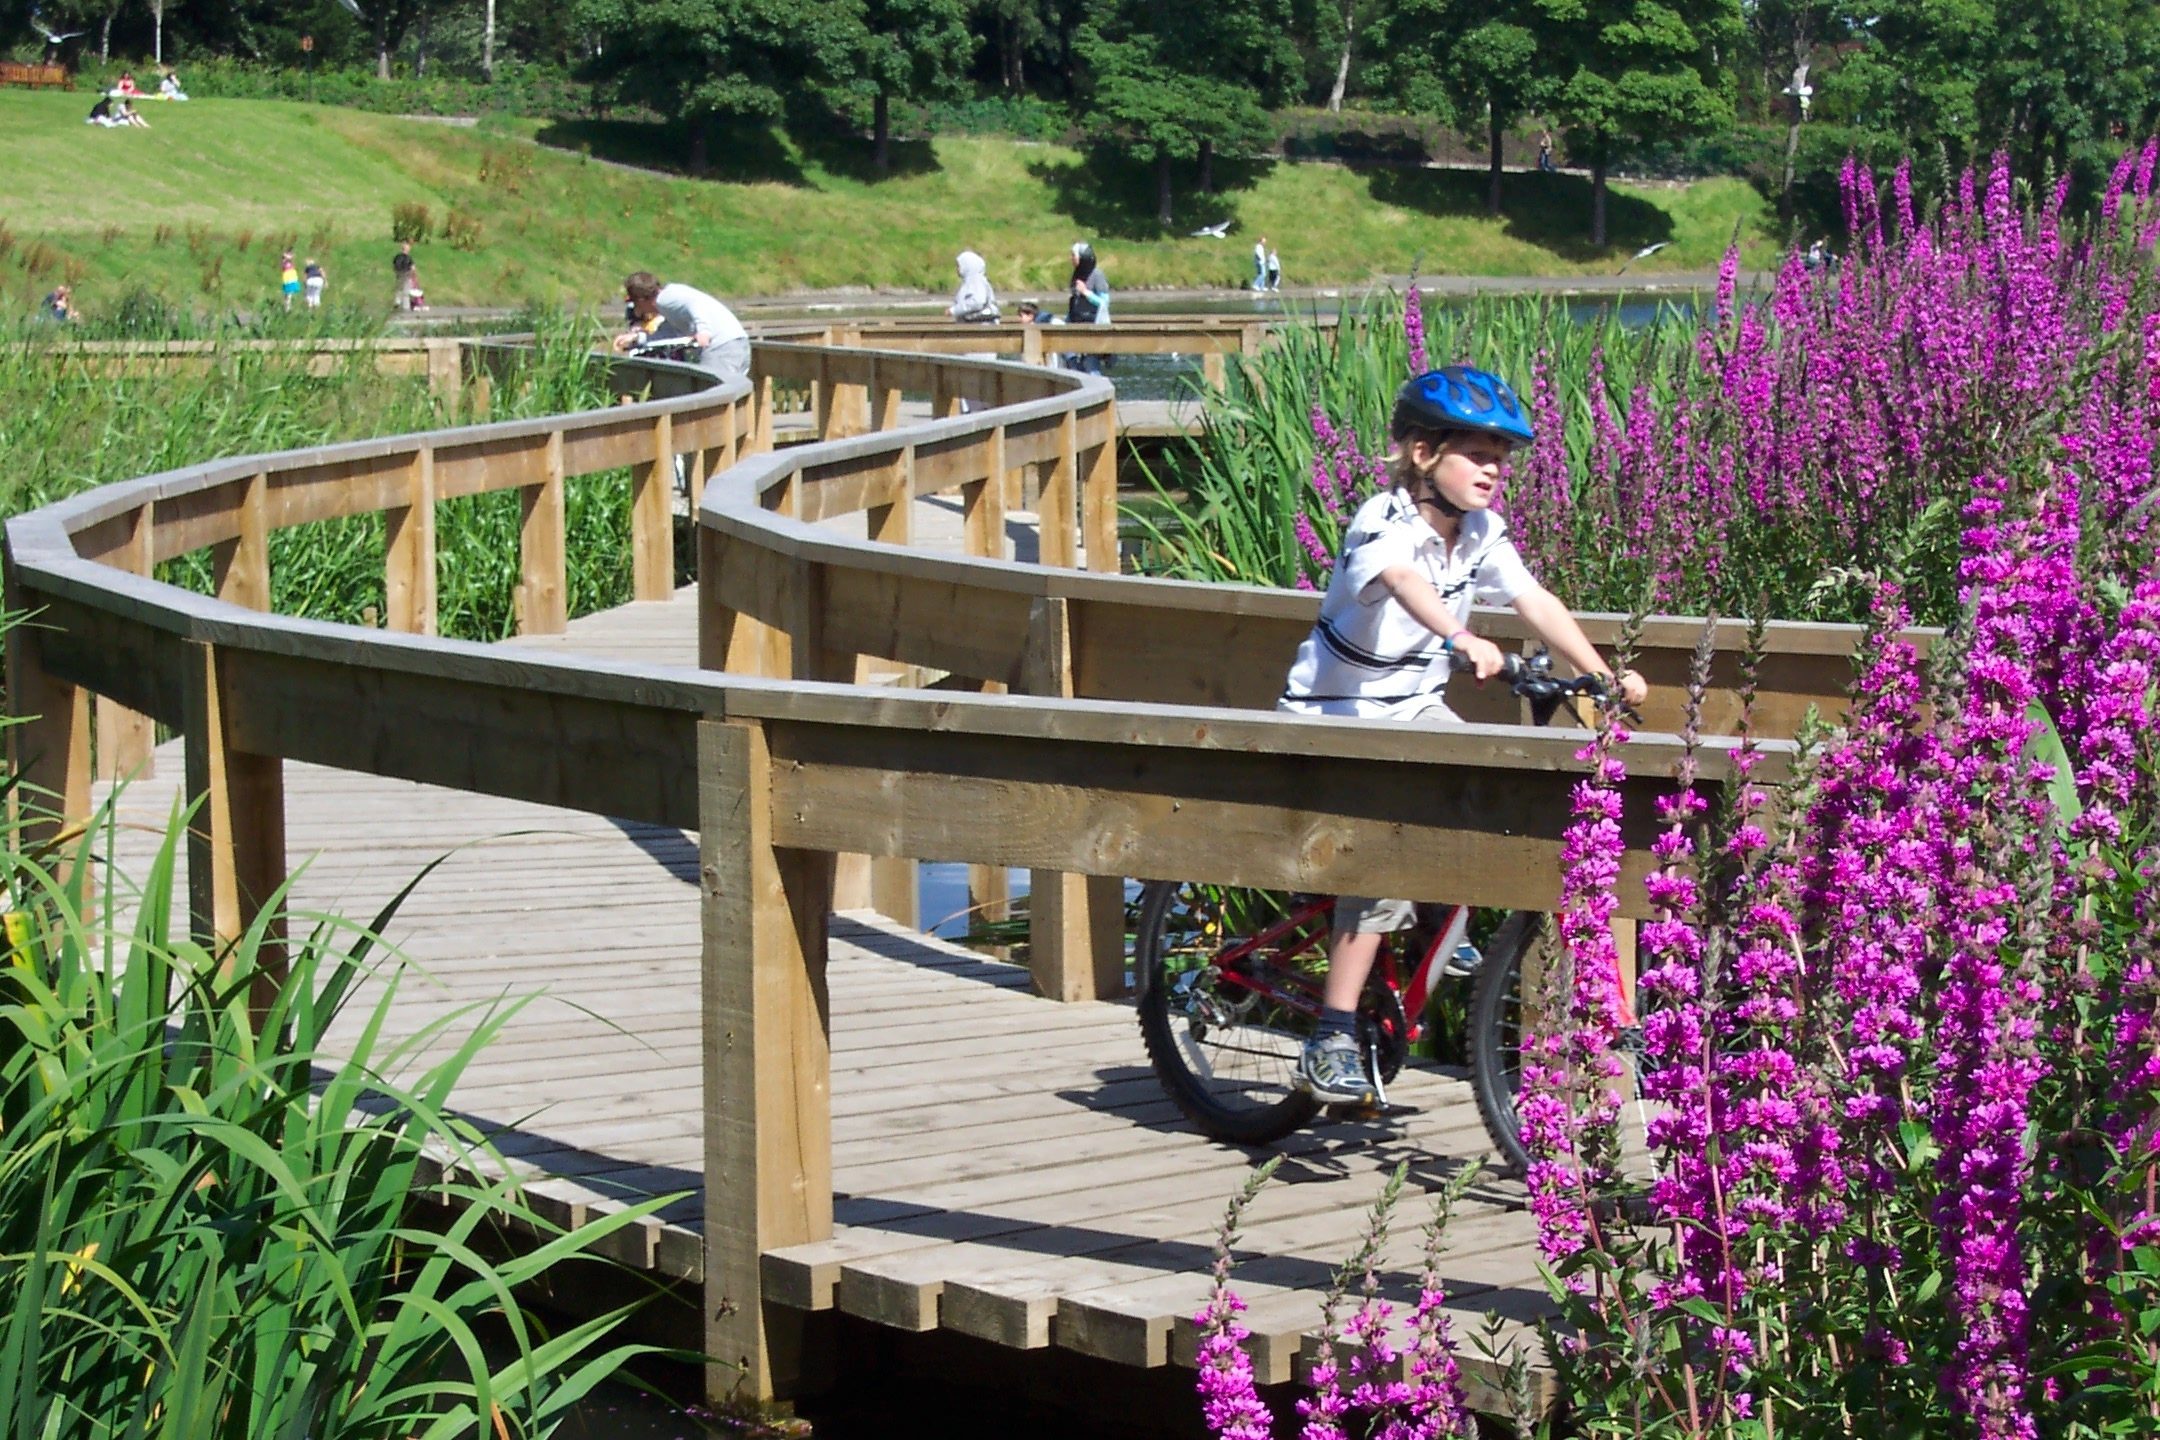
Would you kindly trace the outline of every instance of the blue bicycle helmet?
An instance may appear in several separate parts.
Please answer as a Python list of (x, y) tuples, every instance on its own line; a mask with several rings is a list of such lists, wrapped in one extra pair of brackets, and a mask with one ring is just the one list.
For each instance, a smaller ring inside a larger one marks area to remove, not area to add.
[(1526, 411), (1509, 385), (1502, 378), (1472, 366), (1450, 365), (1431, 370), (1406, 382), (1398, 392), (1391, 422), (1391, 436), (1399, 442), (1413, 431), (1473, 430), (1499, 436), (1515, 446), (1533, 440), (1534, 432)]

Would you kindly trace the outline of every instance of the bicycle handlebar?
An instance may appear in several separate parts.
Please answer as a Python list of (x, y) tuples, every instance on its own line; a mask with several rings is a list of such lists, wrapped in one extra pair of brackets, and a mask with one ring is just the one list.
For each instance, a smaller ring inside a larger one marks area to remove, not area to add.
[(1564, 699), (1575, 696), (1587, 696), (1601, 704), (1612, 698), (1603, 678), (1595, 674), (1586, 674), (1570, 678), (1553, 674), (1551, 656), (1543, 650), (1529, 656), (1513, 653), (1504, 654), (1500, 675), (1517, 695), (1529, 702), (1535, 722), (1542, 725), (1548, 721)]

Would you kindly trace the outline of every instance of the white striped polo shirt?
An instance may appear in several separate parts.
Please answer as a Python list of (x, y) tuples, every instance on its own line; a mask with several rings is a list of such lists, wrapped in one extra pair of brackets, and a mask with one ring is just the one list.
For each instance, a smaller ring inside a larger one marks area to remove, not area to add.
[(1421, 570), (1460, 622), (1467, 623), (1472, 604), (1507, 605), (1536, 585), (1507, 534), (1505, 519), (1487, 510), (1464, 514), (1454, 548), (1447, 547), (1405, 492), (1393, 487), (1369, 499), (1351, 519), (1315, 626), (1298, 651), (1278, 708), (1299, 713), (1409, 719), (1430, 708), (1445, 710), (1443, 694), (1453, 660), (1437, 637), (1395, 600), (1377, 577), (1395, 564), (1409, 564)]

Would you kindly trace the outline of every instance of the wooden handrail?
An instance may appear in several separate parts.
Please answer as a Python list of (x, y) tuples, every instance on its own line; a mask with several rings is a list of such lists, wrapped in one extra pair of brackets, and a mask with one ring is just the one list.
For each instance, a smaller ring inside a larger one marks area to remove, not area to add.
[[(774, 343), (755, 347), (751, 380), (727, 385), (688, 367), (611, 359), (621, 388), (661, 395), (613, 409), (223, 460), (108, 486), (7, 521), (7, 606), (34, 618), (8, 639), (11, 758), (52, 825), (88, 815), (92, 694), (185, 732), (189, 792), (206, 800), (188, 840), (194, 926), (207, 940), (239, 934), (283, 878), (283, 760), (291, 759), (698, 830), (703, 896), (707, 1342), (714, 1390), (774, 1394), (792, 1382), (760, 1288), (763, 1251), (831, 1234), (832, 1215), (823, 950), (838, 854), (1035, 867), (1046, 921), (1078, 955), (1107, 943), (1101, 912), (1127, 874), (1550, 908), (1582, 733), (1474, 723), (1443, 731), (1275, 715), (1261, 707), (1288, 639), (1310, 621), (1309, 597), (1116, 576), (1111, 459), (1115, 400), (1101, 379), (1020, 365)], [(687, 452), (699, 477), (700, 671), (488, 646), (426, 634), (424, 510), (448, 496), (516, 488), (524, 497), (519, 620), (559, 626), (561, 485), (580, 474), (642, 466), (649, 499)], [(268, 614), (267, 534), (286, 525), (373, 511), (406, 513), (404, 624), (387, 632)], [(898, 392), (925, 383), (943, 417), (769, 453), (774, 381), (820, 386), (813, 408), (829, 422), (898, 420)], [(1679, 741), (1651, 733), (1623, 747), (1627, 875), (1639, 879)], [(1857, 637), (1843, 626), (1776, 629), (1772, 656), (1791, 657), (1778, 696), (1822, 695)], [(1003, 509), (1012, 473), (1040, 471), (1043, 552), (1085, 556), (1100, 574), (1004, 560)], [(971, 554), (933, 557), (904, 547), (915, 497), (958, 490)], [(864, 654), (936, 668), (994, 693), (859, 686)], [(150, 578), (155, 562), (208, 547), (218, 555), (219, 595), (198, 595)], [(1699, 754), (1705, 785), (1730, 783), (1734, 742), (1712, 737)], [(818, 518), (864, 509), (870, 539), (836, 538)], [(1678, 619), (1652, 627), (1653, 653), (1676, 653), (1693, 639)], [(1777, 779), (1792, 747), (1771, 740), (1756, 775)], [(501, 355), (475, 344), (466, 359), (482, 372)], [(1622, 910), (1642, 914), (1640, 886), (1624, 886)]]

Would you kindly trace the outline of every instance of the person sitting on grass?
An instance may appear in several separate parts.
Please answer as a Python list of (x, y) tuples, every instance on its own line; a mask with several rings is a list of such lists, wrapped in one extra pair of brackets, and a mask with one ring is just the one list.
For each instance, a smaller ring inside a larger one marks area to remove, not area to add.
[[(1631, 706), (1642, 703), (1646, 686), (1633, 671), (1614, 675), (1566, 608), (1530, 575), (1493, 506), (1512, 449), (1533, 439), (1533, 426), (1514, 392), (1499, 376), (1456, 364), (1424, 373), (1401, 386), (1392, 411), (1390, 485), (1363, 504), (1349, 522), (1316, 625), (1299, 649), (1277, 708), (1287, 713), (1390, 719), (1422, 726), (1460, 723), (1443, 699), (1449, 675), (1463, 669), (1484, 683), (1503, 669), (1502, 651), (1468, 627), (1472, 602), (1512, 606), (1558, 656), (1584, 673), (1598, 674)], [(1369, 1102), (1374, 1094), (1356, 1035), (1355, 1011), (1385, 934), (1411, 926), (1414, 916), (1410, 901), (1343, 897), (1336, 902), (1320, 1019), (1298, 1062), (1298, 1081), (1323, 1103)]]
[(167, 68), (160, 79), (159, 97), (167, 101), (186, 102), (189, 98), (182, 88), (175, 71)]
[(84, 123), (97, 125), (108, 128), (120, 123), (114, 112), (114, 102), (111, 97), (101, 95), (95, 102)]
[(59, 285), (43, 299), (40, 312), (41, 318), (57, 324), (74, 323), (79, 317), (79, 313), (73, 305), (71, 286), (64, 283)]

